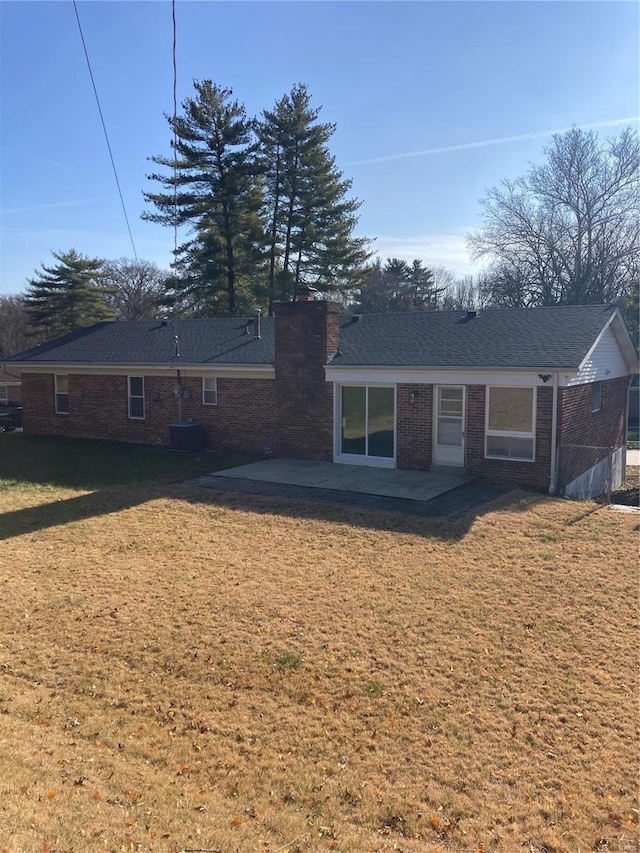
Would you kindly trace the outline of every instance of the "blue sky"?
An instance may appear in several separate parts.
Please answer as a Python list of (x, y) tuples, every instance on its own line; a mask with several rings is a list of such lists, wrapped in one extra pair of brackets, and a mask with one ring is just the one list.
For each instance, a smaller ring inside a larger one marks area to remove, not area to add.
[[(600, 135), (617, 135), (621, 120), (639, 116), (639, 7), (635, 2), (300, 2), (181, 2), (177, 3), (179, 100), (192, 94), (192, 79), (209, 79), (230, 87), (252, 116), (269, 107), (297, 82), (306, 82), (323, 120), (338, 124), (330, 146), (344, 175), (353, 180), (353, 193), (361, 200), (359, 233), (376, 239), (374, 247), (381, 256), (420, 257), (429, 265), (444, 265), (461, 274), (472, 270), (465, 248), (465, 235), (480, 224), (480, 198), (488, 187), (523, 173), (529, 162), (540, 160), (549, 130), (598, 124)], [(4, 0), (0, 5), (0, 149), (0, 293), (19, 293), (40, 263), (51, 261), (51, 251), (73, 248), (92, 256), (113, 258), (133, 256), (71, 2), (37, 2)], [(81, 2), (79, 13), (139, 257), (167, 267), (174, 238), (169, 229), (141, 221), (150, 155), (169, 153), (170, 130), (162, 114), (172, 110), (171, 6), (169, 2)]]

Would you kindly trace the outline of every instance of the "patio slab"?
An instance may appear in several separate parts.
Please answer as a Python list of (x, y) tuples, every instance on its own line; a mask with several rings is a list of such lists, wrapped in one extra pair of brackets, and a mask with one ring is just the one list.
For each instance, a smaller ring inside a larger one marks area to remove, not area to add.
[(471, 481), (463, 472), (423, 472), (288, 459), (274, 459), (241, 466), (215, 473), (216, 478), (237, 479), (347, 492), (418, 501), (428, 501)]

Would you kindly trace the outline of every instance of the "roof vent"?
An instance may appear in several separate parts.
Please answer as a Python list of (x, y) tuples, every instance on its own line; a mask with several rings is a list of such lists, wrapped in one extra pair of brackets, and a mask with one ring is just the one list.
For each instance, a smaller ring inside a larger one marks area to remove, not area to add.
[(254, 339), (261, 339), (261, 311), (259, 308), (255, 308), (253, 313), (254, 315)]
[(466, 315), (466, 319), (469, 320), (474, 319), (476, 318), (478, 314), (477, 310), (468, 310)]

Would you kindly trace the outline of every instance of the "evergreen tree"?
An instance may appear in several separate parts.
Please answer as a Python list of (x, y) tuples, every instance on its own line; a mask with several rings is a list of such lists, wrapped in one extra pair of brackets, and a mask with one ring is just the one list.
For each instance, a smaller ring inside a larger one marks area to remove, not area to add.
[(445, 288), (435, 284), (433, 272), (425, 266), (421, 260), (415, 258), (411, 264), (399, 258), (388, 258), (383, 267), (379, 260), (367, 270), (363, 283), (353, 304), (353, 309), (361, 313), (404, 312), (436, 310), (439, 306), (439, 301)]
[(29, 280), (24, 299), (32, 330), (35, 335), (49, 339), (69, 333), (102, 320), (113, 319), (114, 314), (105, 300), (110, 288), (102, 286), (103, 260), (85, 257), (72, 249), (66, 252), (54, 252), (53, 256), (59, 263), (52, 266), (42, 265), (42, 272), (37, 272), (37, 277)]
[(436, 310), (439, 306), (441, 297), (445, 291), (445, 287), (437, 287), (433, 271), (426, 267), (420, 259), (414, 259), (407, 273), (407, 285), (406, 289), (409, 300), (412, 306), (409, 310), (423, 311), (430, 310)]
[(354, 287), (359, 281), (369, 254), (367, 239), (353, 237), (360, 201), (347, 198), (352, 181), (344, 180), (328, 150), (327, 143), (335, 130), (335, 125), (318, 121), (320, 109), (311, 107), (311, 99), (305, 84), (298, 84), (275, 104), (273, 111), (265, 110), (257, 126), (264, 178), (264, 218), (266, 222), (269, 261), (267, 290), (269, 314), (273, 313), (274, 300), (294, 300), (297, 286), (311, 284), (325, 292)]
[(183, 101), (183, 116), (166, 117), (176, 137), (172, 157), (154, 156), (151, 161), (172, 170), (168, 175), (152, 174), (148, 178), (163, 185), (165, 192), (144, 194), (147, 201), (155, 205), (156, 212), (143, 214), (144, 219), (169, 225), (189, 225), (191, 238), (179, 248), (175, 263), (174, 300), (189, 302), (199, 315), (233, 314), (252, 306), (256, 272), (260, 266), (264, 236), (260, 215), (261, 196), (256, 157), (257, 146), (244, 107), (232, 98), (232, 91), (207, 81), (194, 82), (196, 96)]

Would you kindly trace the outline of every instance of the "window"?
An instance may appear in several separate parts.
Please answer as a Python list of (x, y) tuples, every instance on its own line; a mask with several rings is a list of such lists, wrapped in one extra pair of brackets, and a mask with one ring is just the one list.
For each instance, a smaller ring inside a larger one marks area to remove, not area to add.
[(55, 412), (58, 414), (68, 414), (70, 410), (69, 405), (68, 375), (56, 374), (54, 377), (55, 401)]
[(393, 465), (395, 442), (395, 388), (380, 386), (345, 386), (341, 387), (341, 419), (340, 452), (344, 454), (368, 458), (368, 460), (384, 460), (370, 464)]
[(488, 387), (487, 392), (486, 437), (486, 457), (530, 461), (534, 461), (535, 417), (535, 388)]
[(214, 406), (217, 405), (217, 379), (214, 377), (202, 378), (202, 400), (204, 405), (210, 405)]
[(128, 381), (129, 387), (129, 418), (134, 419), (144, 419), (145, 415), (144, 386), (144, 378), (131, 376)]
[(592, 412), (600, 411), (601, 407), (601, 381), (596, 382), (592, 383)]
[(0, 385), (0, 404), (8, 404), (8, 385)]

